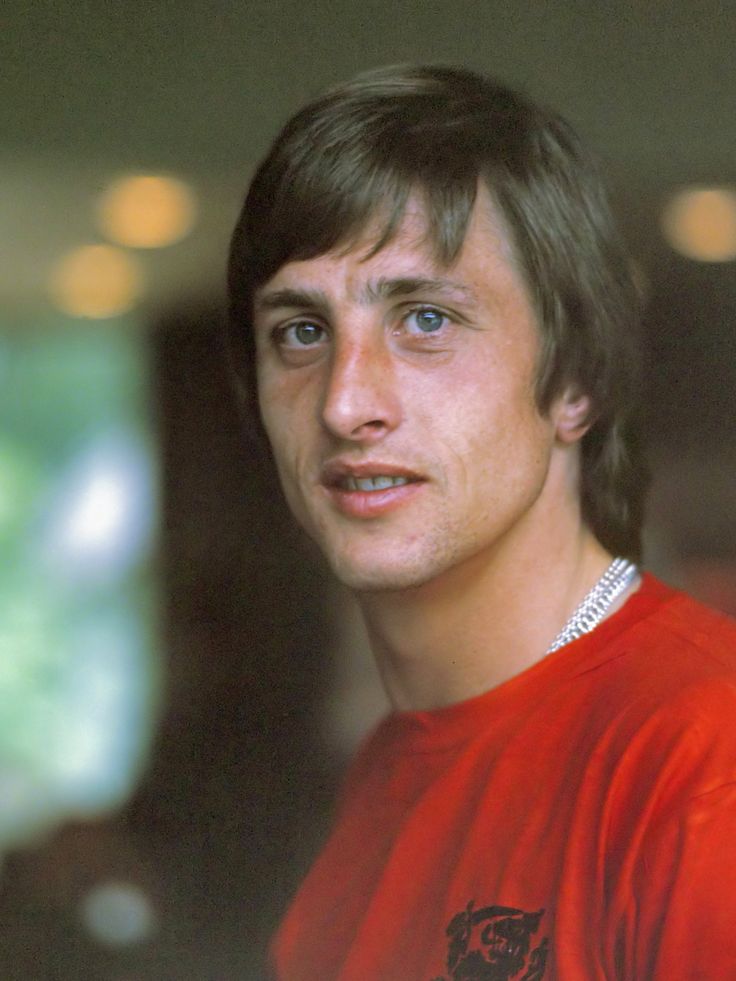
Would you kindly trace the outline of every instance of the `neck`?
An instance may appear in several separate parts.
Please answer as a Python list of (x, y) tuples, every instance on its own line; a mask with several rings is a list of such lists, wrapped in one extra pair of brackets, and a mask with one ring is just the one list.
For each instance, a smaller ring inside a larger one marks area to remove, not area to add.
[(573, 510), (545, 528), (545, 549), (525, 548), (518, 535), (457, 565), (432, 581), (408, 590), (369, 594), (359, 597), (371, 643), (389, 699), (397, 711), (436, 708), (473, 697), (502, 683), (541, 659), (572, 612), (612, 560)]

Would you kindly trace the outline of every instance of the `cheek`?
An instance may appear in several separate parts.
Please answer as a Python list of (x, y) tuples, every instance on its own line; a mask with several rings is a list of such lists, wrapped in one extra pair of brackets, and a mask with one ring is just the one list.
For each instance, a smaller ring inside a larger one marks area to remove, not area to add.
[(282, 485), (286, 486), (289, 482), (289, 473), (294, 469), (293, 462), (297, 443), (290, 415), (282, 405), (268, 398), (261, 396), (259, 400), (261, 419)]
[(307, 474), (309, 449), (314, 446), (313, 417), (304, 403), (304, 392), (290, 384), (285, 384), (282, 379), (269, 379), (266, 374), (259, 383), (259, 405), (262, 421), (282, 485), (287, 497), (293, 505), (297, 489)]
[(467, 487), (490, 481), (496, 482), (502, 477), (512, 479), (515, 472), (533, 469), (544, 463), (551, 445), (553, 431), (550, 422), (539, 415), (531, 386), (524, 380), (510, 385), (508, 379), (497, 380), (487, 375), (477, 383), (453, 386), (453, 390), (463, 394), (445, 402), (439, 417), (435, 408), (433, 430), (441, 433), (448, 459)]
[(258, 393), (258, 405), (262, 421), (270, 440), (280, 444), (284, 437), (290, 430), (294, 413), (294, 400), (293, 395), (283, 377), (264, 368), (260, 370), (257, 377)]

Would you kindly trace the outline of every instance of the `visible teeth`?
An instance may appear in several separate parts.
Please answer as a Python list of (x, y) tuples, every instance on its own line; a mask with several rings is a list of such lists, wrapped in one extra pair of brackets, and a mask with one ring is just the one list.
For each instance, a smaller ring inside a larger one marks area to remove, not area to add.
[(379, 476), (363, 478), (351, 477), (346, 477), (344, 482), (347, 489), (353, 491), (370, 491), (386, 489), (392, 487), (405, 485), (409, 482), (408, 478), (379, 475)]

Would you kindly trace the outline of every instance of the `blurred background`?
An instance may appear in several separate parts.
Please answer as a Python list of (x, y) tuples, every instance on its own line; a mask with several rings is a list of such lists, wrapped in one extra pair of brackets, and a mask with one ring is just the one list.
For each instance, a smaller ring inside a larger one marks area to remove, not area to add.
[(261, 977), (264, 945), (326, 829), (336, 783), (353, 745), (384, 707), (354, 610), (289, 524), (268, 463), (243, 427), (232, 392), (222, 338), (224, 269), (228, 238), (251, 173), (287, 115), (325, 86), (373, 65), (407, 60), (458, 63), (495, 74), (562, 111), (598, 151), (647, 296), (647, 439), (654, 472), (647, 533), (649, 567), (723, 609), (736, 612), (733, 390), (736, 382), (736, 7), (719, 1), (505, 2), (274, 1), (65, 3), (6, 0), (0, 19), (0, 865), (0, 977), (5, 981), (243, 981)]

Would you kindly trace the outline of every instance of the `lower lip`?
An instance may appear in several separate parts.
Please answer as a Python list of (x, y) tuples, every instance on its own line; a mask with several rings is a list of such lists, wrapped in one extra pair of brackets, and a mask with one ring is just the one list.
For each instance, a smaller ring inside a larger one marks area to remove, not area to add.
[(344, 514), (350, 517), (362, 519), (377, 518), (392, 512), (413, 500), (426, 484), (422, 480), (375, 491), (346, 490), (338, 487), (330, 487), (326, 488), (329, 497), (335, 507)]

